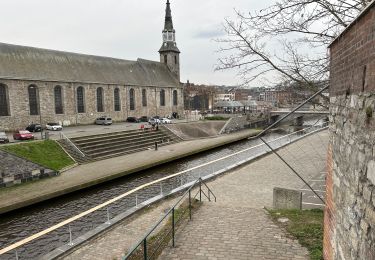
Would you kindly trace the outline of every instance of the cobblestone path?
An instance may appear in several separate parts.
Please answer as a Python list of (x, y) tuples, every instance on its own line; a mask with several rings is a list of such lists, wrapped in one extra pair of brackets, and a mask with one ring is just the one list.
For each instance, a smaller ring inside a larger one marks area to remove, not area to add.
[(193, 222), (189, 223), (176, 239), (176, 247), (167, 249), (159, 258), (165, 260), (171, 259), (198, 260), (203, 259), (240, 259), (283, 259), (287, 260), (294, 259), (308, 259), (307, 254), (307, 250), (299, 245), (296, 241), (289, 238), (272, 222), (263, 209), (244, 208), (232, 207), (224, 207), (211, 204), (205, 203), (194, 217)]
[[(305, 184), (299, 179), (275, 155), (271, 154), (228, 173), (212, 181), (208, 184), (217, 196), (217, 203), (211, 203), (205, 202), (191, 221), (178, 233), (175, 248), (167, 247), (159, 258), (161, 260), (180, 260), (248, 259), (309, 259), (308, 251), (295, 240), (288, 238), (285, 232), (272, 222), (263, 207), (272, 207), (272, 192), (274, 187), (300, 189)], [(325, 131), (305, 138), (278, 151), (308, 182), (318, 173), (324, 171), (328, 137), (329, 132)]]

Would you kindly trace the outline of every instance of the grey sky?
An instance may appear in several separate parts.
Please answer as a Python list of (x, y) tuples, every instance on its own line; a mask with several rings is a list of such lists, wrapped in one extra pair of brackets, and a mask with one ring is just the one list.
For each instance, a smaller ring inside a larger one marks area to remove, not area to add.
[[(155, 60), (159, 60), (158, 51), (161, 45), (161, 32), (163, 28), (166, 0), (5, 0), (1, 0), (0, 5), (2, 12), (0, 20), (0, 28), (1, 42), (52, 49), (133, 60), (140, 58)], [(181, 81), (185, 83), (187, 79), (194, 83), (235, 85), (241, 80), (235, 76), (235, 71), (214, 72), (214, 66), (217, 61), (217, 43), (211, 40), (219, 37), (223, 34), (221, 24), (224, 18), (234, 16), (233, 8), (239, 9), (246, 12), (264, 7), (270, 0), (170, 0), (174, 25), (177, 37), (177, 44), (181, 52)]]

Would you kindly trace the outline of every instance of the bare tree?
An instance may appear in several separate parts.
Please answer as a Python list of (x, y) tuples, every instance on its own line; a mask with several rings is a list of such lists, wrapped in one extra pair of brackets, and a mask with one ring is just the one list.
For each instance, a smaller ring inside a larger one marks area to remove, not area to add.
[(274, 4), (265, 9), (245, 14), (237, 10), (235, 20), (225, 19), (224, 27), (227, 37), (218, 40), (221, 44), (220, 52), (224, 53), (225, 57), (220, 59), (216, 70), (237, 69), (239, 75), (243, 80), (244, 85), (271, 73), (275, 73), (281, 77), (280, 81), (288, 81), (297, 84), (301, 87), (313, 90), (317, 89), (317, 83), (322, 87), (322, 82), (328, 83), (329, 58), (326, 48), (337, 36), (365, 7), (372, 0), (278, 0)]

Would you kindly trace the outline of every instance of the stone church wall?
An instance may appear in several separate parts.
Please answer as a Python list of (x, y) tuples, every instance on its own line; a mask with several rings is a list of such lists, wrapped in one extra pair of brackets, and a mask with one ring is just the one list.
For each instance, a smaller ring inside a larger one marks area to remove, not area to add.
[[(0, 79), (0, 84), (5, 84), (7, 88), (10, 112), (10, 116), (0, 116), (0, 130), (11, 131), (15, 129), (24, 129), (30, 122), (39, 123), (41, 118), (42, 126), (49, 122), (61, 122), (64, 126), (82, 124), (93, 124), (96, 118), (105, 115), (110, 116), (115, 121), (124, 121), (129, 116), (165, 116), (176, 112), (181, 116), (183, 113), (183, 93), (181, 87), (172, 88), (168, 87), (164, 88), (157, 87), (123, 86), (96, 84), (86, 84), (59, 82), (52, 82), (13, 80), (4, 80)], [(38, 87), (41, 115), (30, 115), (28, 92), (28, 86), (32, 84)], [(54, 86), (62, 86), (62, 96), (64, 107), (64, 114), (55, 114), (54, 93)], [(84, 87), (85, 97), (85, 113), (76, 113), (76, 89), (80, 86)], [(104, 107), (104, 112), (97, 112), (96, 91), (98, 87), (103, 87)], [(114, 89), (118, 87), (120, 91), (120, 97), (121, 111), (114, 111)], [(132, 87), (135, 91), (135, 110), (130, 110), (129, 97), (128, 93)], [(165, 106), (160, 106), (160, 90), (165, 89)], [(142, 89), (146, 89), (147, 97), (147, 106), (142, 106)], [(177, 90), (178, 96), (178, 105), (173, 107), (173, 90)]]
[(326, 200), (324, 240), (324, 253), (325, 259), (375, 259), (375, 138), (375, 10), (374, 5), (330, 46), (331, 59), (330, 116), (330, 145), (328, 154), (326, 187), (327, 191)]

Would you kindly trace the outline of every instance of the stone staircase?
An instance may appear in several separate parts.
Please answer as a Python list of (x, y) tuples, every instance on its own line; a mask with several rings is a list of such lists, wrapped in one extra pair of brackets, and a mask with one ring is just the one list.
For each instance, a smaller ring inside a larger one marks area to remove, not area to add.
[(100, 160), (150, 149), (154, 149), (155, 145), (155, 142), (158, 142), (158, 146), (162, 146), (179, 142), (182, 140), (169, 130), (162, 126), (160, 126), (158, 131), (144, 130), (135, 130), (109, 133), (71, 138), (70, 140), (85, 156), (82, 155), (64, 140), (60, 140), (59, 142), (64, 148), (77, 162), (81, 164), (93, 161)]

